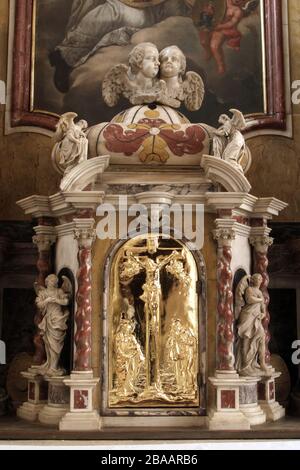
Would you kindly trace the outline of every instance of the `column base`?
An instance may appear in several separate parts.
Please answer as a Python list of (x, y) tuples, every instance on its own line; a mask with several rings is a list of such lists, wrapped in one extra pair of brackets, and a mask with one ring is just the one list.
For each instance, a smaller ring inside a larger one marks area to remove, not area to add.
[(45, 425), (56, 426), (58, 426), (61, 420), (69, 410), (69, 408), (62, 408), (60, 407), (56, 408), (52, 405), (45, 405), (41, 410), (38, 416), (38, 418), (39, 422)]
[(64, 382), (69, 377), (45, 377), (45, 381), (48, 383), (48, 404), (44, 406), (39, 415), (39, 420), (42, 424), (49, 425), (57, 426), (62, 418), (70, 409), (70, 393), (69, 389)]
[(61, 420), (59, 424), (59, 431), (95, 431), (101, 429), (101, 423), (99, 415), (95, 410), (91, 412), (86, 412), (76, 413), (68, 412)]
[(36, 421), (41, 410), (45, 406), (47, 402), (48, 394), (48, 385), (44, 378), (30, 368), (29, 370), (20, 374), (28, 380), (28, 401), (19, 407), (17, 411), (17, 415), (18, 417), (27, 421), (32, 422)]
[(276, 421), (285, 417), (285, 410), (279, 403), (275, 401), (276, 402), (264, 404), (266, 403), (260, 403), (260, 405), (262, 409), (266, 415), (268, 421)]
[(22, 419), (30, 422), (34, 422), (38, 420), (38, 418), (39, 414), (44, 407), (46, 405), (42, 404), (36, 404), (28, 402), (25, 402), (24, 404), (20, 406), (17, 410), (17, 416)]
[(281, 373), (274, 372), (271, 377), (266, 377), (261, 379), (258, 385), (258, 390), (259, 404), (265, 413), (267, 417), (267, 421), (277, 421), (285, 416), (285, 410), (276, 400), (276, 396), (275, 379), (280, 377)]
[(63, 380), (64, 384), (70, 388), (70, 412), (65, 415), (61, 420), (59, 424), (59, 429), (66, 431), (92, 431), (100, 429), (100, 418), (98, 413), (93, 406), (93, 391), (99, 381), (99, 378), (93, 378), (93, 371), (73, 371), (70, 377)]
[(220, 411), (214, 410), (209, 412), (207, 423), (209, 430), (227, 430), (231, 431), (238, 430), (250, 430), (250, 423), (247, 419), (242, 412), (233, 410), (234, 411)]
[(259, 380), (260, 382), (260, 377), (240, 377), (241, 383), (239, 390), (239, 398), (240, 410), (248, 420), (251, 426), (262, 424), (266, 423), (266, 415), (258, 404), (258, 396), (257, 389)]
[(263, 424), (266, 422), (267, 418), (265, 413), (262, 409), (258, 404), (251, 404), (249, 405), (240, 405), (240, 409), (243, 414), (247, 419), (251, 426), (253, 426)]
[(210, 383), (212, 384), (216, 391), (216, 402), (213, 408), (208, 415), (208, 428), (211, 430), (250, 430), (250, 423), (241, 411), (239, 401), (239, 389), (244, 380), (239, 378), (239, 376), (236, 371), (219, 371), (217, 370), (214, 377), (209, 378)]

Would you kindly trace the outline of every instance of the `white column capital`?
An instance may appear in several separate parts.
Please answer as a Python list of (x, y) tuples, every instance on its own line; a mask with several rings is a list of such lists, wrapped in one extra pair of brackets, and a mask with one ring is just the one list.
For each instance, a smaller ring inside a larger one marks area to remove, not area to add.
[(91, 248), (96, 238), (95, 221), (94, 219), (74, 219), (74, 227), (73, 234), (74, 232), (74, 237), (77, 241), (80, 249), (87, 248)]
[(267, 253), (269, 248), (273, 245), (274, 239), (265, 234), (260, 234), (262, 235), (252, 235), (250, 238), (250, 243), (254, 248), (256, 252), (261, 253)]
[(34, 228), (36, 235), (33, 236), (33, 242), (37, 247), (39, 251), (39, 252), (44, 251), (50, 251), (52, 245), (56, 242), (56, 238), (55, 227), (51, 226), (38, 226)]
[(236, 236), (235, 225), (236, 225), (236, 221), (232, 219), (216, 219), (215, 224), (216, 224), (216, 228), (213, 232), (213, 236), (215, 241), (217, 241), (219, 248), (221, 248), (225, 246), (231, 246), (232, 243)]

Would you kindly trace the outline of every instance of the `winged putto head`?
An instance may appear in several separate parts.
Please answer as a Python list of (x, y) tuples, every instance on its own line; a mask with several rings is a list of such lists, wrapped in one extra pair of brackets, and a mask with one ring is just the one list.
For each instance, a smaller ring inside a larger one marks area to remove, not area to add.
[(200, 76), (194, 72), (190, 72), (186, 73), (186, 58), (182, 51), (176, 46), (170, 46), (163, 49), (160, 53), (155, 45), (151, 43), (141, 43), (132, 50), (129, 56), (129, 65), (121, 64), (115, 66), (107, 73), (103, 82), (102, 91), (104, 100), (107, 105), (111, 107), (115, 106), (123, 95), (126, 98), (134, 105), (140, 105), (154, 103), (160, 103), (175, 108), (179, 108), (183, 102), (189, 111), (197, 111), (201, 107), (204, 96), (204, 85)]

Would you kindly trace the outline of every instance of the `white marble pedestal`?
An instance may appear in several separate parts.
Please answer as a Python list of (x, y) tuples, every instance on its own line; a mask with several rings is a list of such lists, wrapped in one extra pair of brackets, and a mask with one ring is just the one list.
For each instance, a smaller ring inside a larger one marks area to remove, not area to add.
[(70, 387), (70, 411), (61, 418), (59, 425), (59, 429), (63, 431), (91, 431), (100, 429), (100, 418), (98, 412), (93, 409), (93, 391), (99, 381), (99, 378), (93, 378), (93, 372), (73, 372), (70, 378), (64, 379), (64, 384)]
[(208, 379), (213, 386), (216, 394), (216, 402), (213, 409), (210, 410), (208, 414), (208, 426), (210, 430), (250, 430), (250, 423), (243, 413), (240, 409), (239, 396), (239, 391), (240, 385), (244, 382), (236, 372), (216, 372), (216, 376)]
[(46, 425), (57, 426), (62, 418), (69, 410), (70, 395), (68, 387), (65, 385), (64, 381), (67, 377), (55, 377), (47, 378), (44, 379), (48, 382), (48, 404), (43, 407), (40, 412), (38, 418), (41, 423)]
[(240, 409), (249, 422), (251, 426), (262, 424), (266, 422), (266, 414), (258, 403), (258, 396), (257, 389), (260, 378), (250, 377), (241, 377), (241, 384), (239, 390), (239, 395)]
[(23, 372), (20, 374), (28, 380), (28, 401), (18, 408), (17, 412), (17, 416), (24, 420), (32, 422), (36, 421), (41, 410), (47, 402), (48, 396), (48, 384), (43, 377), (30, 368), (27, 372)]
[(265, 413), (267, 417), (267, 421), (277, 421), (285, 416), (285, 410), (276, 400), (276, 396), (275, 379), (280, 377), (281, 373), (279, 371), (278, 373), (274, 372), (271, 377), (264, 377), (259, 381), (258, 386), (258, 394), (259, 404)]

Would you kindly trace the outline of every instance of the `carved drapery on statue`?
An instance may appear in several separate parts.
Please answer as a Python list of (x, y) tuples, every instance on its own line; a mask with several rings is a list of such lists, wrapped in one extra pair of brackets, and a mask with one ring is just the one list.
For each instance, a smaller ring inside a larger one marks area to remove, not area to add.
[[(42, 225), (36, 228), (37, 233), (33, 238), (33, 242), (37, 247), (38, 251), (36, 284), (41, 287), (45, 287), (45, 279), (50, 273), (52, 268), (51, 251), (51, 247), (55, 242), (56, 237), (53, 232), (53, 228), (49, 225)], [(41, 311), (37, 306), (34, 320), (34, 324), (36, 328), (36, 332), (33, 340), (35, 347), (35, 351), (33, 361), (34, 365), (39, 365), (43, 364), (46, 358), (45, 346), (44, 343), (39, 326), (43, 318)]]
[(110, 364), (110, 375), (109, 406), (113, 408), (151, 406), (197, 406), (199, 402), (199, 393), (197, 384), (198, 358), (198, 314), (196, 288), (197, 270), (193, 257), (185, 248), (175, 241), (157, 239), (153, 244), (153, 236), (148, 238), (142, 237), (127, 243), (117, 254), (112, 275), (114, 282), (110, 322), (113, 334), (109, 344)]
[(45, 346), (46, 356), (46, 362), (38, 366), (33, 366), (33, 369), (41, 375), (48, 376), (63, 376), (66, 372), (60, 365), (60, 358), (64, 343), (67, 327), (67, 321), (69, 317), (69, 311), (68, 306), (72, 292), (72, 287), (70, 281), (64, 275), (62, 288), (58, 288), (58, 277), (54, 274), (47, 276), (45, 283), (46, 287), (41, 286), (36, 283), (35, 288), (37, 296), (36, 301), (37, 306), (40, 311), (42, 319), (38, 326)]
[(266, 362), (266, 334), (263, 325), (264, 320), (266, 316), (266, 308), (264, 296), (260, 288), (263, 280), (261, 274), (256, 274), (251, 277), (246, 275), (237, 286), (235, 309), (236, 319), (238, 320), (237, 327), (238, 340), (237, 344), (236, 361), (236, 368), (240, 375), (247, 376), (266, 376), (271, 375), (272, 371), (268, 369)]

